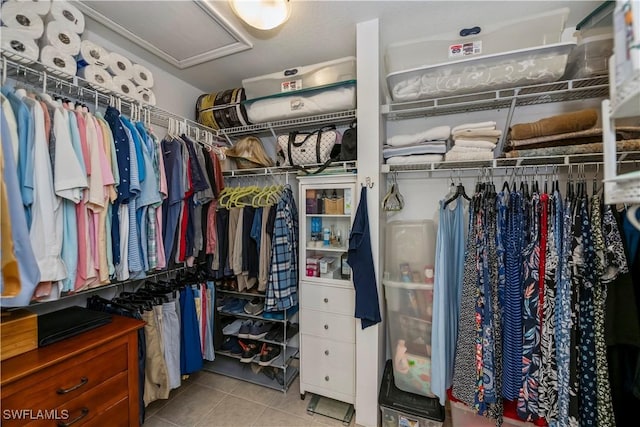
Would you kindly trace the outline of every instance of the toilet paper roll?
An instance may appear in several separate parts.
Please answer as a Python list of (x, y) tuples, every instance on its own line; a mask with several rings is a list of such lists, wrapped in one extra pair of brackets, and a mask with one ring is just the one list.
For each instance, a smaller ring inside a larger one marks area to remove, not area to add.
[(155, 106), (156, 104), (156, 98), (154, 93), (151, 89), (147, 88), (138, 88), (139, 99), (143, 102), (150, 105)]
[(102, 92), (110, 92), (113, 88), (113, 79), (111, 75), (104, 69), (94, 65), (89, 65), (78, 70), (78, 76), (82, 78), (88, 82), (93, 88)]
[(40, 43), (40, 47), (48, 46), (52, 46), (67, 54), (74, 56), (78, 54), (80, 50), (81, 42), (80, 37), (75, 32), (62, 22), (58, 21), (52, 21), (46, 24), (45, 31)]
[(79, 35), (84, 31), (85, 25), (85, 19), (83, 13), (73, 5), (65, 1), (59, 1), (57, 0), (52, 2), (50, 11), (46, 18), (46, 22), (57, 21), (61, 21)]
[(45, 16), (49, 13), (51, 5), (51, 0), (9, 0), (11, 1), (23, 3), (31, 3), (31, 7), (37, 14), (41, 16)]
[(149, 88), (153, 87), (154, 82), (152, 73), (145, 67), (139, 64), (133, 64), (132, 69), (133, 74), (132, 81), (138, 86), (142, 88)]
[(130, 80), (125, 77), (121, 76), (113, 76), (113, 89), (117, 92), (131, 99), (138, 100), (139, 98), (138, 92), (134, 84)]
[(109, 52), (102, 47), (88, 40), (82, 40), (80, 46), (80, 50), (78, 54), (75, 58), (79, 69), (80, 69), (89, 65), (94, 65), (104, 69), (106, 69), (108, 62)]
[(130, 60), (123, 56), (115, 52), (111, 52), (107, 58), (107, 71), (114, 76), (119, 76), (129, 80), (133, 77), (133, 73), (132, 64)]
[(66, 78), (72, 78), (75, 76), (77, 69), (76, 63), (73, 57), (52, 46), (46, 46), (40, 50), (40, 61), (47, 69), (50, 73)]
[(6, 27), (2, 27), (1, 46), (3, 50), (3, 54), (9, 58), (23, 64), (30, 64), (38, 60), (40, 51), (38, 46), (28, 33), (23, 30)]
[(20, 29), (27, 32), (32, 39), (37, 39), (41, 37), (44, 31), (44, 24), (43, 20), (36, 11), (37, 8), (34, 3), (20, 2), (5, 2), (1, 8), (1, 19), (4, 26), (11, 28)]

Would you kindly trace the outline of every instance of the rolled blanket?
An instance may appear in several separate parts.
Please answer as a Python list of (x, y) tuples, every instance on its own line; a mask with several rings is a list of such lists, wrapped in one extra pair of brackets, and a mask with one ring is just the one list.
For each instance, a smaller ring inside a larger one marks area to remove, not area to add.
[(462, 161), (485, 160), (490, 160), (494, 158), (494, 155), (492, 151), (487, 151), (479, 152), (475, 151), (469, 152), (450, 151), (445, 154), (445, 160), (450, 161)]
[(453, 139), (462, 138), (481, 137), (498, 138), (502, 135), (502, 131), (495, 129), (484, 128), (480, 129), (471, 129), (463, 130), (452, 133)]
[(386, 160), (386, 164), (392, 165), (409, 164), (421, 164), (436, 163), (442, 161), (443, 156), (439, 154), (427, 154), (425, 155), (396, 156)]
[(464, 147), (468, 148), (487, 149), (493, 150), (496, 146), (496, 143), (491, 141), (485, 140), (477, 140), (457, 139), (454, 143), (454, 147)]
[(405, 135), (396, 135), (387, 139), (387, 145), (398, 147), (427, 141), (446, 140), (450, 137), (450, 132), (451, 128), (448, 126), (438, 126), (415, 134)]
[(467, 123), (456, 126), (451, 129), (451, 132), (454, 133), (461, 131), (475, 129), (495, 129), (496, 125), (496, 121), (484, 121), (486, 122)]
[[(516, 150), (506, 153), (506, 157), (510, 158), (517, 157), (530, 157), (549, 156), (598, 153), (603, 152), (603, 145), (602, 141), (597, 143), (593, 143), (567, 146), (553, 147), (533, 149)], [(640, 151), (640, 140), (616, 141), (616, 149), (618, 152), (631, 151)]]
[[(511, 140), (509, 145), (515, 148), (522, 149), (552, 147), (562, 145), (572, 145), (597, 142), (602, 142), (602, 128), (592, 128), (587, 130), (576, 132), (565, 133), (526, 139), (522, 140)], [(615, 130), (616, 132), (616, 140), (636, 139), (640, 138), (640, 126), (617, 126)]]
[(536, 122), (517, 124), (511, 127), (510, 134), (510, 138), (514, 140), (520, 140), (563, 133), (576, 132), (592, 128), (597, 123), (598, 117), (596, 109), (586, 109), (575, 112), (557, 115), (552, 117), (542, 119)]

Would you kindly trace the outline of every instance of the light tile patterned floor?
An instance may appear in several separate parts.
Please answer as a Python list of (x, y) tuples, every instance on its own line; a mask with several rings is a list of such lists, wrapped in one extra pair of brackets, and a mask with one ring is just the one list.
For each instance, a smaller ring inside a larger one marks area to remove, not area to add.
[[(193, 375), (178, 388), (172, 391), (169, 399), (155, 401), (146, 408), (146, 420), (143, 427), (304, 427), (318, 427), (322, 426), (343, 427), (342, 422), (317, 414), (312, 416), (305, 412), (311, 396), (304, 400), (300, 400), (299, 376), (285, 393), (209, 372), (203, 371)], [(355, 416), (349, 427), (361, 427), (355, 423)], [(448, 422), (443, 427), (450, 426)], [(447, 412), (448, 421), (450, 417)]]

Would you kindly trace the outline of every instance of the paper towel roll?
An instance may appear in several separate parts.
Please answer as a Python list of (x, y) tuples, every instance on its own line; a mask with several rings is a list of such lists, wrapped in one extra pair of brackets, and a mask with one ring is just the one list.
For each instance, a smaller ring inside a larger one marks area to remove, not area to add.
[(45, 16), (49, 13), (51, 5), (51, 0), (9, 0), (22, 3), (31, 3), (31, 7), (35, 12), (41, 16)]
[(121, 76), (113, 76), (113, 89), (117, 92), (131, 99), (138, 100), (139, 98), (138, 92), (134, 84), (130, 80), (125, 77)]
[(6, 27), (2, 27), (1, 31), (2, 35), (1, 40), (1, 46), (6, 56), (11, 59), (24, 64), (30, 64), (38, 60), (39, 54), (39, 48), (35, 41), (31, 37), (27, 31)]
[(147, 88), (138, 88), (139, 99), (143, 102), (153, 106), (157, 105), (156, 104), (156, 98), (154, 93), (151, 89)]
[(130, 60), (123, 56), (115, 52), (111, 52), (107, 59), (107, 70), (114, 76), (120, 76), (130, 80), (133, 76), (132, 64)]
[(52, 2), (50, 11), (46, 18), (46, 22), (59, 21), (63, 22), (76, 33), (80, 34), (84, 31), (85, 25), (85, 19), (83, 13), (73, 5), (65, 1), (56, 0)]
[(133, 74), (132, 81), (138, 86), (142, 88), (149, 88), (153, 87), (154, 82), (152, 73), (145, 67), (139, 64), (133, 64), (132, 69)]
[(108, 62), (109, 52), (102, 47), (88, 40), (81, 41), (79, 54), (75, 58), (79, 69), (89, 65), (94, 65), (104, 69), (106, 69)]
[(70, 55), (64, 53), (52, 46), (46, 46), (40, 50), (40, 61), (47, 69), (51, 73), (66, 78), (71, 78), (76, 74), (77, 68), (74, 58)]
[(43, 47), (49, 45), (54, 47), (65, 53), (73, 56), (78, 54), (80, 49), (81, 43), (80, 37), (74, 31), (61, 21), (52, 21), (48, 23), (47, 22), (44, 33), (39, 46)]
[(78, 70), (78, 76), (82, 78), (88, 82), (92, 87), (102, 92), (110, 92), (113, 88), (113, 80), (111, 75), (104, 69), (94, 65), (89, 65)]
[(5, 2), (1, 8), (1, 17), (3, 25), (10, 28), (22, 29), (27, 32), (32, 39), (37, 39), (41, 37), (44, 31), (44, 23), (42, 19), (35, 10), (36, 9), (35, 4), (22, 2)]

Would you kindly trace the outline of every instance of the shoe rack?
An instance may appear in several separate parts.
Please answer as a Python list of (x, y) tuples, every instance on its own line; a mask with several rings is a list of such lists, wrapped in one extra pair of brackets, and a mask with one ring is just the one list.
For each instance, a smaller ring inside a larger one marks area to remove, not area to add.
[[(299, 349), (295, 346), (290, 345), (298, 333), (296, 329), (292, 335), (288, 335), (288, 324), (297, 322), (296, 310), (289, 310), (284, 312), (282, 318), (273, 318), (269, 313), (249, 314), (244, 311), (229, 311), (219, 304), (216, 297), (218, 313), (221, 319), (227, 318), (259, 321), (258, 320), (273, 324), (272, 328), (284, 328), (282, 342), (266, 338), (254, 339), (237, 338), (243, 341), (255, 341), (260, 349), (264, 343), (281, 346), (281, 353), (267, 366), (259, 366), (260, 350), (251, 362), (240, 362), (241, 355), (219, 350), (215, 350), (216, 358), (213, 362), (205, 362), (203, 369), (207, 371), (227, 376), (281, 391), (286, 392), (299, 373), (298, 368), (291, 366), (291, 362), (299, 354)], [(228, 298), (235, 298), (243, 300), (244, 304), (256, 299), (264, 303), (265, 294), (256, 292), (239, 292), (232, 285), (223, 289), (216, 287), (216, 295)], [(231, 336), (238, 337), (238, 332), (231, 334), (225, 334), (225, 337)]]

